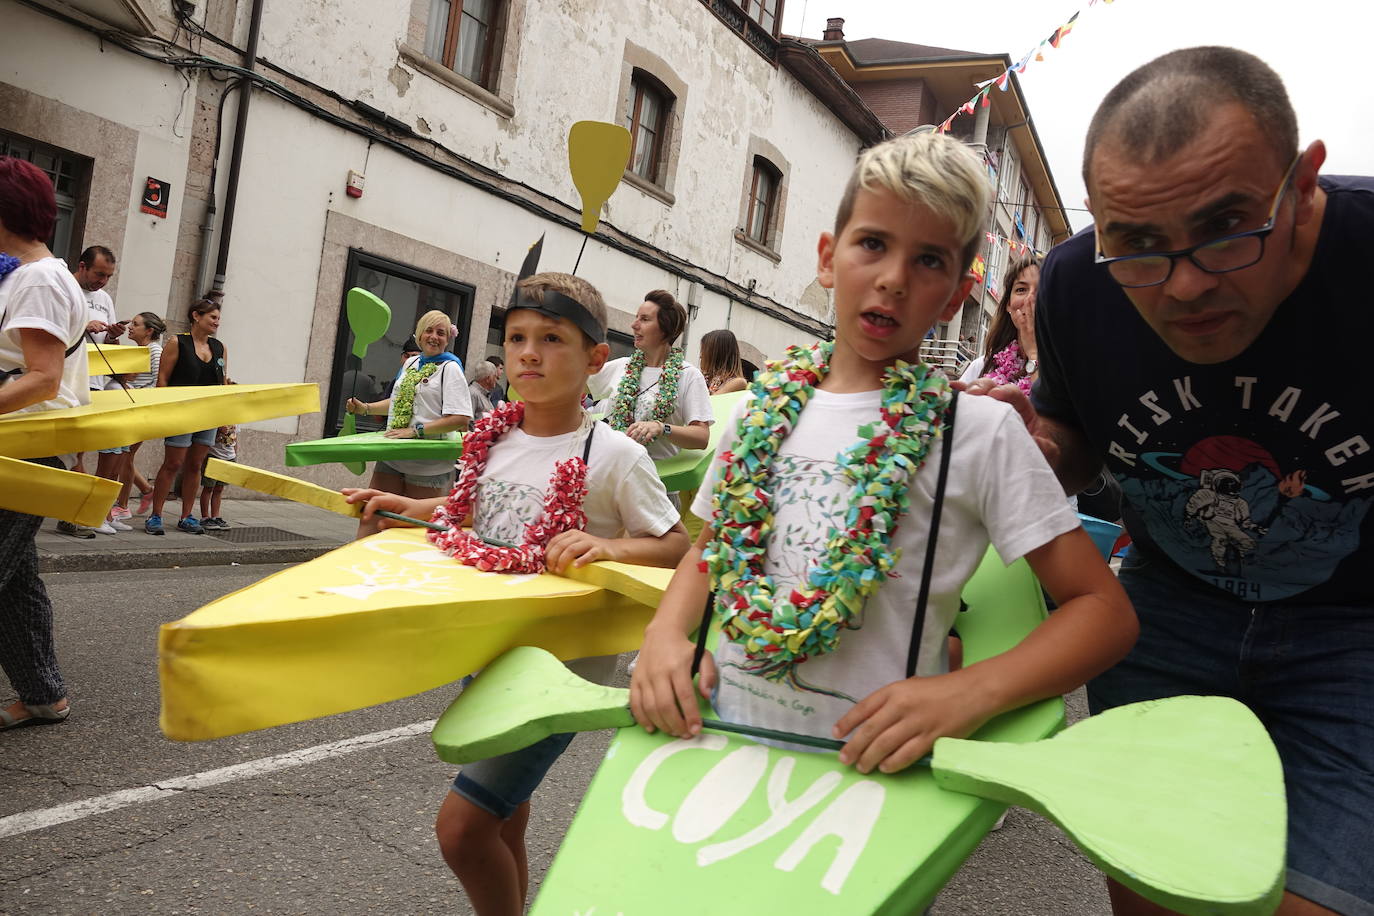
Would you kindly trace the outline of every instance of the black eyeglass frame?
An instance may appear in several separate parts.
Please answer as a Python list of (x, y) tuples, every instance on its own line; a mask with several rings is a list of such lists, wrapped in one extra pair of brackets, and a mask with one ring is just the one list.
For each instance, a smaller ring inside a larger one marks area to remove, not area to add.
[[(1148, 252), (1110, 257), (1104, 256), (1099, 236), (1095, 226), (1095, 263), (1107, 266), (1112, 279), (1124, 288), (1133, 289), (1162, 285), (1170, 279), (1179, 258), (1185, 257), (1200, 270), (1209, 274), (1223, 274), (1250, 267), (1263, 258), (1266, 237), (1273, 231), (1281, 204), (1292, 184), (1296, 169), (1303, 156), (1301, 152), (1294, 157), (1276, 194), (1265, 223), (1258, 228), (1228, 235), (1186, 248), (1167, 252)], [(1201, 263), (1194, 255), (1199, 250), (1255, 236), (1259, 241), (1259, 248), (1255, 258), (1247, 263), (1222, 269), (1211, 268)], [(1168, 267), (1161, 279), (1148, 283), (1132, 284), (1121, 281), (1110, 269), (1110, 264), (1147, 259), (1167, 259)]]

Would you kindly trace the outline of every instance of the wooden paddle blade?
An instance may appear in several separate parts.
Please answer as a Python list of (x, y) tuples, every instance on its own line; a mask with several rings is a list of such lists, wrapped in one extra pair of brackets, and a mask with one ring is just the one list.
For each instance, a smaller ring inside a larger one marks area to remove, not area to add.
[(620, 727), (632, 724), (628, 690), (594, 684), (573, 673), (551, 653), (535, 647), (521, 646), (508, 651), (481, 672), (447, 708), (431, 732), (438, 757), (450, 763), (465, 764), (525, 748), (552, 734)]
[(1227, 698), (1188, 696), (1122, 706), (1080, 722), (1051, 740), (1019, 745), (943, 738), (935, 743), (934, 776), (943, 788), (1022, 806), (1046, 816), (1060, 826), (1103, 872), (1152, 901), (1182, 914), (1261, 914), (1273, 912), (1283, 893), (1286, 828), (1286, 801), (1280, 760), (1262, 724), (1243, 704)]
[(581, 230), (589, 234), (595, 231), (602, 207), (618, 186), (629, 161), (631, 138), (629, 132), (622, 125), (593, 121), (580, 121), (573, 124), (568, 135), (569, 166), (574, 183), (583, 199)]
[(348, 291), (346, 299), (346, 315), (354, 337), (352, 353), (360, 359), (364, 357), (369, 344), (381, 338), (389, 327), (391, 320), (391, 314), (389, 306), (374, 294), (364, 289), (355, 287)]

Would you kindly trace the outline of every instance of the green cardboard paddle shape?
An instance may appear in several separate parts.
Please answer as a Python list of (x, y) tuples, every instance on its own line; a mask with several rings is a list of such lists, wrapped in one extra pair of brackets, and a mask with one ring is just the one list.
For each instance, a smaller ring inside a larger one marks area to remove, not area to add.
[(617, 124), (593, 121), (578, 121), (570, 129), (568, 139), (569, 166), (574, 183), (582, 198), (582, 231), (589, 234), (595, 231), (602, 208), (619, 184), (629, 161), (631, 142), (629, 131)]
[[(1272, 912), (1282, 895), (1286, 826), (1286, 804), (1280, 762), (1264, 728), (1245, 706), (1227, 698), (1190, 696), (1130, 705), (1090, 718), (1047, 740), (1022, 744), (940, 738), (930, 764), (936, 783), (945, 789), (1022, 806), (1054, 820), (1106, 874), (1146, 897), (1183, 914), (1258, 914)], [(432, 731), (440, 758), (462, 764), (518, 749), (551, 734), (631, 725), (627, 691), (588, 683), (544, 650), (520, 646), (497, 659), (453, 702)]]
[[(365, 357), (368, 346), (383, 336), (389, 327), (392, 315), (387, 304), (369, 291), (355, 287), (348, 291), (346, 299), (346, 315), (354, 340), (351, 353), (361, 361)], [(340, 435), (347, 436), (356, 434), (356, 422), (354, 413), (346, 413)], [(366, 471), (366, 463), (358, 461), (346, 461), (343, 465), (358, 476)], [(349, 397), (356, 395), (357, 373), (354, 378), (354, 390)]]

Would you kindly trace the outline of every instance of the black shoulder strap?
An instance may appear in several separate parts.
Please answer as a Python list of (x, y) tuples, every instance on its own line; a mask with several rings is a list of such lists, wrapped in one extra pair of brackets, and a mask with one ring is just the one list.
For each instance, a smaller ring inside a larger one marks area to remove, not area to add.
[(908, 656), (905, 676), (909, 678), (915, 675), (926, 616), (931, 577), (933, 569), (944, 496), (947, 482), (956, 416), (958, 392), (953, 392), (946, 414), (942, 439), (943, 443), (937, 480), (932, 506), (930, 527)]
[(588, 464), (592, 441), (596, 429), (598, 424), (592, 423), (585, 440), (582, 458), (584, 465)]

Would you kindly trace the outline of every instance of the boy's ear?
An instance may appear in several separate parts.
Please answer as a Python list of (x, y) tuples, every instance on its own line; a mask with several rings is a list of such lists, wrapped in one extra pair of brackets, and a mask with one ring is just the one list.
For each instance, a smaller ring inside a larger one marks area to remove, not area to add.
[(836, 240), (834, 235), (829, 232), (821, 232), (818, 243), (818, 255), (817, 278), (823, 288), (834, 289), (834, 273), (833, 262)]
[(604, 366), (608, 360), (610, 351), (607, 343), (602, 342), (593, 345), (588, 351), (588, 374), (591, 375), (598, 373)]
[(940, 321), (949, 322), (958, 314), (970, 292), (975, 280), (973, 273), (968, 270), (961, 278), (951, 299), (940, 314)]

